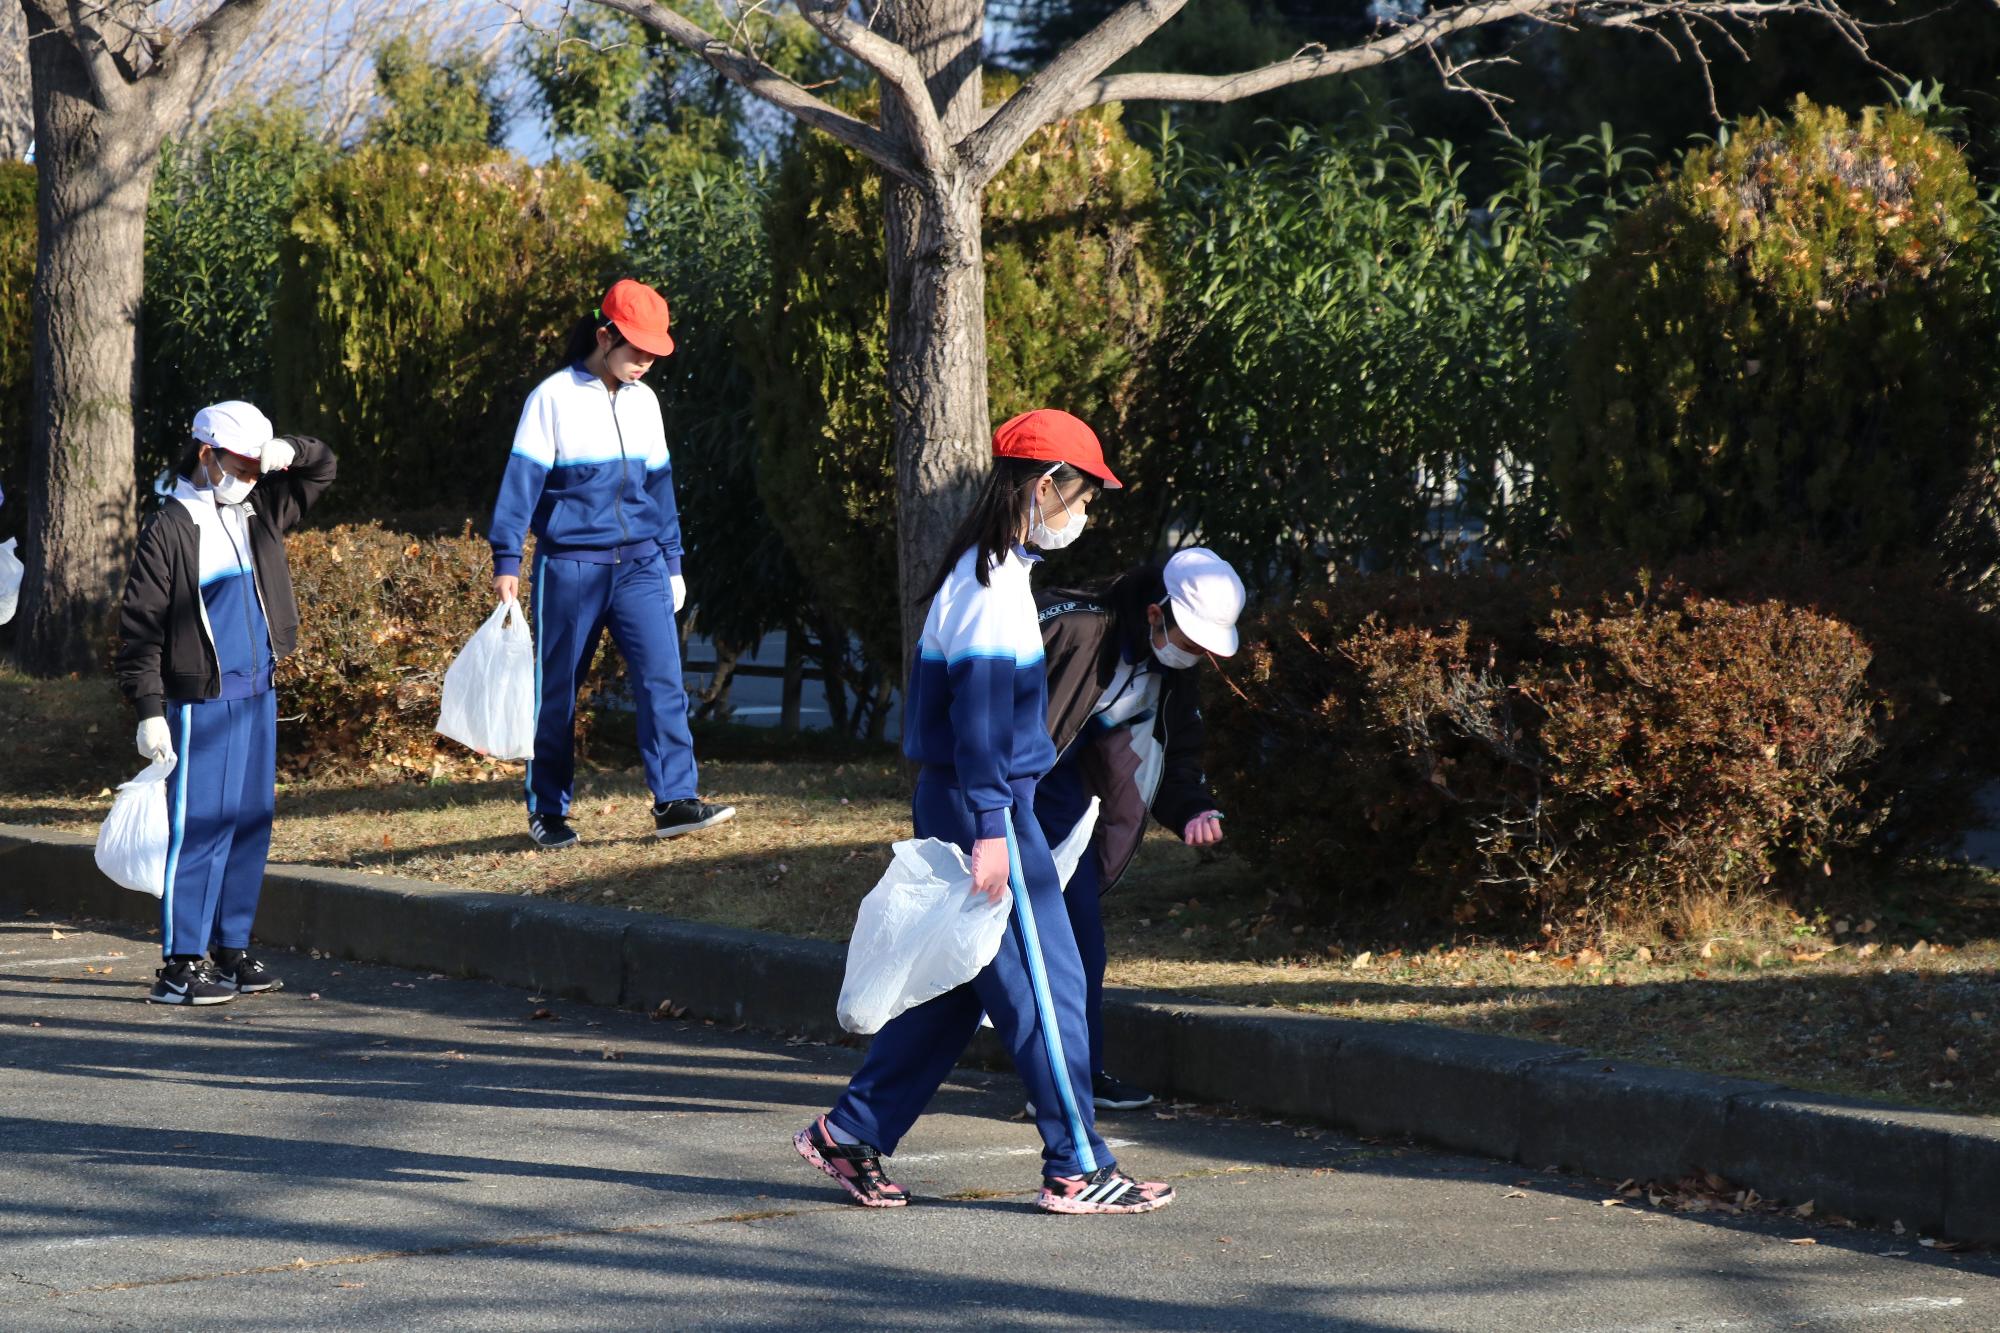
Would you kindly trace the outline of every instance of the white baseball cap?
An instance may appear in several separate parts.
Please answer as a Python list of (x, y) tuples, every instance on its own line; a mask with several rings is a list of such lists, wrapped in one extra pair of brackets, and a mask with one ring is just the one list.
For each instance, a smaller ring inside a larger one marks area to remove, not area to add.
[(264, 447), (275, 437), (272, 423), (257, 407), (245, 401), (231, 400), (207, 406), (195, 414), (192, 429), (194, 438), (213, 447), (253, 460), (260, 460)]
[(1195, 546), (1173, 553), (1164, 566), (1165, 585), (1177, 629), (1193, 642), (1217, 656), (1230, 657), (1237, 651), (1240, 641), (1235, 625), (1244, 608), (1246, 599), (1243, 583), (1230, 565), (1210, 549)]

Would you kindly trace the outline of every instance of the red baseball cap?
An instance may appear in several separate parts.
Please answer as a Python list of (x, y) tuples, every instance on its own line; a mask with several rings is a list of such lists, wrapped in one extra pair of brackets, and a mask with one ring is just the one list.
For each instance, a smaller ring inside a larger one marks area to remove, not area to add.
[(625, 278), (614, 283), (604, 297), (600, 307), (601, 316), (615, 325), (628, 342), (642, 351), (658, 357), (673, 354), (675, 343), (669, 332), (669, 309), (667, 301), (654, 289), (633, 279)]
[(1095, 432), (1078, 417), (1058, 409), (1037, 409), (1019, 415), (1002, 424), (994, 433), (993, 452), (997, 458), (1016, 458), (1068, 464), (1096, 478), (1108, 489), (1122, 489), (1122, 483), (1113, 475), (1105, 461), (1102, 446)]

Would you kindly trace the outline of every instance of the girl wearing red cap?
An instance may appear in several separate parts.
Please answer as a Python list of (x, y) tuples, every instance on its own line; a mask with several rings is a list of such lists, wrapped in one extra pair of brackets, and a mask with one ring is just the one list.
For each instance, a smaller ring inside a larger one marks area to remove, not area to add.
[(572, 334), (566, 366), (536, 387), (524, 408), (489, 530), (496, 594), (503, 603), (518, 598), (523, 543), (529, 531), (536, 536), (533, 603), (538, 695), (535, 752), (525, 778), (530, 837), (542, 848), (565, 848), (579, 841), (568, 821), (574, 776), (573, 739), (577, 687), (607, 626), (624, 659), (636, 707), (642, 761), (653, 796), (654, 836), (675, 837), (725, 821), (735, 810), (700, 800), (674, 618), (685, 600), (681, 539), (668, 450), (657, 398), (641, 381), (656, 359), (673, 351), (667, 302), (649, 286), (624, 278), (608, 291), (596, 317), (583, 320)]
[(983, 1014), (990, 1015), (1028, 1090), (1045, 1147), (1040, 1208), (1058, 1213), (1129, 1213), (1156, 1210), (1174, 1198), (1170, 1185), (1138, 1182), (1120, 1172), (1095, 1128), (1083, 966), (1064, 907), (1062, 887), (1035, 814), (1035, 786), (1057, 758), (1045, 724), (1047, 701), (1042, 642), (1030, 580), (1029, 544), (1048, 551), (1068, 545), (1084, 529), (1089, 505), (1102, 487), (1119, 487), (1089, 426), (1067, 413), (1044, 409), (1013, 418), (995, 432), (993, 473), (951, 542), (948, 561), (933, 581), (920, 648), (906, 691), (905, 752), (922, 766), (913, 800), (915, 833), (950, 840), (971, 854), (973, 893), (1013, 902), (1009, 925), (996, 957), (973, 981), (902, 1013), (876, 1034), (865, 1061), (836, 1105), (794, 1136), (796, 1150), (866, 1207), (901, 1207), (910, 1196), (885, 1176), (880, 1158), (893, 1152), (967, 1046)]

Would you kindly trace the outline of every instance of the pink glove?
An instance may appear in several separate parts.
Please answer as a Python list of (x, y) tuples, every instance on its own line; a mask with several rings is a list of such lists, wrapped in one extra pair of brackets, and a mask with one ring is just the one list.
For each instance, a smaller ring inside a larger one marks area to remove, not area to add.
[(1211, 810), (1193, 817), (1184, 828), (1183, 839), (1186, 844), (1195, 847), (1210, 846), (1220, 842), (1223, 838), (1222, 815), (1219, 811)]

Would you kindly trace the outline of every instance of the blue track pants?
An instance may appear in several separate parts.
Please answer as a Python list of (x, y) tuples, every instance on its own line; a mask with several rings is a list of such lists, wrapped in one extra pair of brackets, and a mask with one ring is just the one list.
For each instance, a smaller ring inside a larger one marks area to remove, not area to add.
[(276, 693), (266, 689), (250, 697), (167, 704), (166, 717), (179, 761), (167, 780), (170, 837), (162, 905), (162, 955), (200, 955), (214, 947), (247, 948), (257, 907), (269, 850), (275, 791)]
[(608, 627), (625, 663), (636, 710), (638, 741), (647, 782), (657, 802), (696, 796), (697, 778), (666, 559), (656, 555), (611, 565), (537, 555), (534, 561), (532, 595), (537, 666), (538, 708), (534, 757), (527, 769), (526, 792), (529, 812), (569, 814), (574, 778), (574, 729), (578, 686), (594, 657), (601, 633)]
[[(1113, 1157), (1096, 1131), (1084, 1014), (1084, 974), (1070, 930), (1049, 848), (1033, 815), (1035, 783), (1015, 783), (1011, 844), (1014, 905), (997, 957), (971, 982), (900, 1014), (875, 1036), (862, 1066), (828, 1117), (840, 1129), (891, 1154), (965, 1051), (983, 1013), (990, 1014), (1034, 1105), (1044, 1146), (1045, 1175), (1078, 1175), (1113, 1163)], [(912, 805), (916, 835), (949, 840), (970, 852), (977, 823), (959, 788), (933, 768), (919, 778)]]
[[(1107, 949), (1101, 910), (1102, 878), (1098, 836), (1094, 834), (1075, 870), (1064, 894), (1064, 904), (1085, 976), (1085, 1004), (1092, 1074), (1105, 1070), (1102, 1008)], [(1086, 788), (1074, 747), (1037, 786), (1035, 812), (1045, 839), (1051, 847), (1061, 845), (1087, 810), (1091, 794)]]

